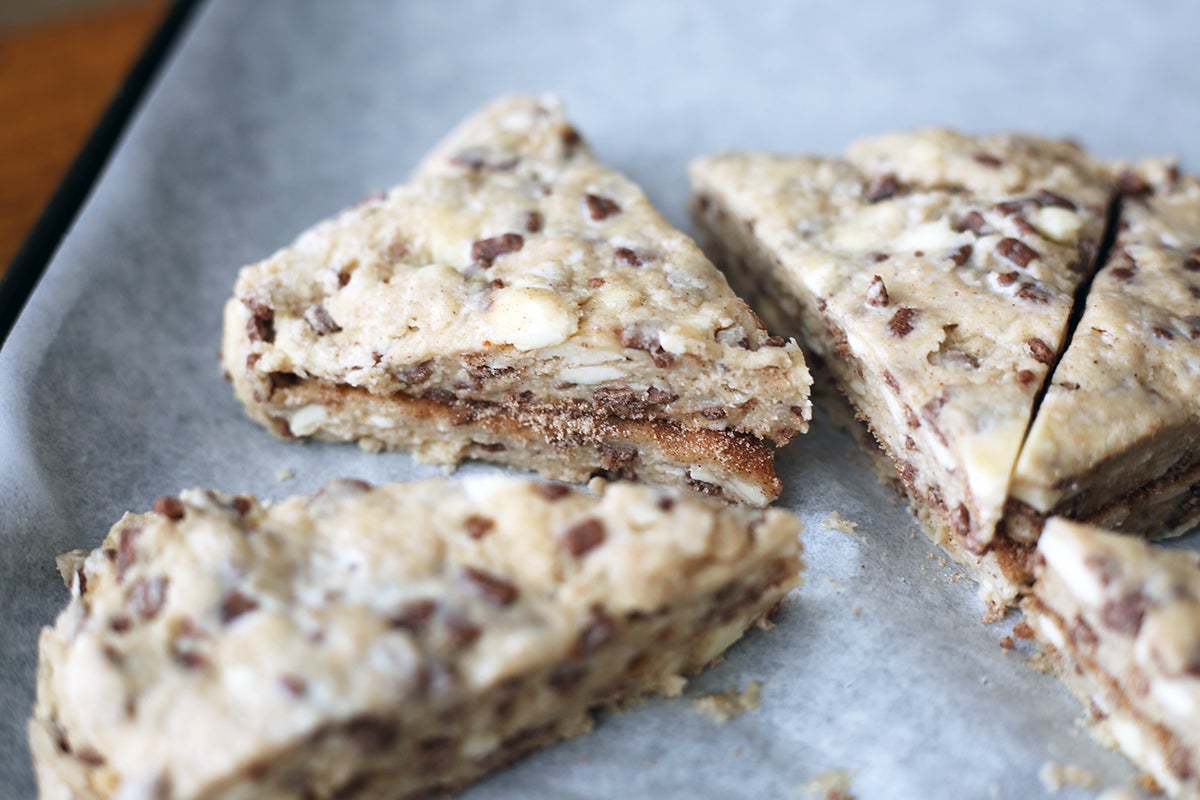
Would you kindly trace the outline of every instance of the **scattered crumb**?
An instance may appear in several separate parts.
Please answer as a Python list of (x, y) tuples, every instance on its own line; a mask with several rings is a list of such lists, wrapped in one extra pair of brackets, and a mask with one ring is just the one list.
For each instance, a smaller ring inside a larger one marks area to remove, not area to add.
[(860, 616), (862, 612), (862, 611), (861, 607), (854, 607), (852, 610), (852, 614), (855, 616)]
[(1000, 639), (1000, 647), (1006, 650), (1010, 649), (1014, 647), (1014, 642), (1012, 636), (1005, 636)]
[(1136, 778), (1135, 782), (1138, 787), (1149, 793), (1156, 794), (1162, 794), (1163, 790), (1154, 778), (1147, 773), (1143, 773)]
[(1094, 788), (1099, 785), (1096, 776), (1089, 771), (1076, 765), (1045, 762), (1039, 771), (1039, 779), (1046, 790), (1051, 793), (1056, 793), (1064, 786), (1071, 785), (1089, 788)]
[(822, 798), (822, 800), (854, 800), (850, 788), (851, 782), (858, 770), (829, 770), (818, 775), (802, 785), (801, 791), (810, 796)]
[(740, 757), (743, 752), (743, 746), (738, 746), (733, 748), (731, 752), (734, 757)]
[(844, 583), (836, 578), (828, 577), (824, 580), (830, 585), (836, 588), (844, 588)]
[(857, 527), (857, 523), (846, 519), (837, 512), (831, 512), (823, 517), (820, 522), (821, 526), (829, 530), (834, 530), (843, 532), (849, 534), (854, 534)]
[(361, 450), (368, 453), (378, 453), (383, 451), (385, 447), (384, 443), (380, 440), (370, 437), (363, 437), (358, 440), (358, 445)]
[(677, 674), (668, 676), (662, 680), (658, 688), (659, 693), (666, 697), (676, 697), (682, 694), (687, 684), (687, 679), (680, 675)]
[(1008, 610), (1003, 604), (991, 602), (988, 601), (987, 610), (981, 618), (981, 624), (991, 624), (1003, 620), (1007, 614)]
[(760, 707), (761, 684), (755, 681), (749, 683), (740, 692), (732, 687), (723, 692), (699, 696), (691, 701), (692, 707), (708, 716), (718, 724), (722, 724), (735, 717)]
[(282, 481), (290, 480), (295, 477), (295, 471), (289, 468), (282, 468), (277, 471), (276, 476), (277, 480)]
[(1026, 659), (1026, 663), (1037, 672), (1045, 674), (1050, 672), (1052, 668), (1052, 664), (1046, 655), (1041, 652), (1037, 652)]
[(1034, 632), (1031, 626), (1026, 621), (1022, 620), (1015, 625), (1013, 629), (1013, 635), (1020, 639), (1030, 639), (1034, 637)]
[(1097, 795), (1096, 800), (1140, 800), (1140, 795), (1129, 787), (1111, 787), (1103, 791)]

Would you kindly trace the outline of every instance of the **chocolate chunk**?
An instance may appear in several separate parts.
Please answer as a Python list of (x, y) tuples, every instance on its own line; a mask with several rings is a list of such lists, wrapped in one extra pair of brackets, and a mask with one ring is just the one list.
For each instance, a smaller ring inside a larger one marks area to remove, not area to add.
[(968, 244), (964, 244), (948, 256), (956, 266), (962, 266), (967, 263), (971, 256), (974, 248)]
[(894, 173), (887, 173), (874, 179), (864, 190), (864, 197), (868, 203), (876, 203), (890, 198), (901, 192), (902, 188)]
[(886, 253), (882, 252), (877, 252), (870, 255), (870, 260), (874, 263), (880, 263), (890, 259), (890, 255)]
[(154, 511), (171, 520), (176, 521), (182, 519), (185, 515), (185, 505), (178, 498), (171, 496), (162, 496), (157, 498), (154, 504)]
[(1044, 189), (1040, 189), (1033, 198), (1041, 207), (1056, 207), (1070, 210), (1074, 210), (1078, 207), (1072, 200), (1054, 192)]
[(516, 601), (519, 593), (518, 588), (512, 583), (498, 576), (478, 568), (468, 566), (464, 568), (463, 573), (464, 577), (475, 586), (484, 597), (493, 604), (500, 606), (507, 606)]
[(1034, 337), (1027, 340), (1026, 343), (1034, 359), (1043, 364), (1050, 364), (1054, 354), (1051, 348), (1040, 338)]
[(243, 304), (250, 310), (252, 316), (247, 323), (247, 335), (251, 341), (261, 341), (269, 344), (273, 342), (275, 337), (274, 322), (274, 310), (262, 300), (253, 296), (242, 299)]
[(660, 348), (653, 353), (653, 360), (655, 365), (660, 368), (665, 369), (671, 367), (674, 363), (675, 358), (674, 355)]
[(723, 419), (727, 417), (728, 413), (725, 408), (718, 406), (713, 406), (700, 409), (700, 414), (705, 418), (712, 421), (715, 421)]
[(527, 232), (532, 233), (540, 232), (543, 226), (543, 216), (537, 211), (531, 211), (527, 213), (525, 221), (525, 228)]
[(554, 669), (547, 680), (549, 687), (558, 694), (564, 695), (572, 693), (587, 676), (587, 669), (584, 665), (572, 664), (564, 664)]
[(608, 198), (588, 193), (585, 197), (586, 204), (589, 212), (590, 218), (594, 221), (600, 221), (621, 212), (621, 207), (614, 201)]
[(582, 137), (578, 131), (570, 125), (565, 125), (561, 134), (561, 141), (569, 157), (583, 142)]
[(294, 697), (299, 698), (304, 696), (307, 692), (307, 682), (298, 676), (291, 674), (285, 674), (280, 677), (279, 682), (284, 690)]
[(550, 502), (556, 501), (571, 493), (571, 489), (563, 483), (541, 483), (536, 486), (537, 493), (544, 499)]
[(239, 617), (255, 610), (259, 607), (257, 601), (237, 590), (232, 590), (224, 599), (221, 604), (220, 613), (222, 623), (228, 624)]
[(1153, 326), (1151, 331), (1155, 338), (1165, 341), (1169, 341), (1174, 340), (1175, 336), (1173, 332), (1168, 329), (1158, 326)]
[(597, 606), (592, 609), (592, 618), (580, 633), (570, 652), (568, 657), (574, 660), (586, 658), (596, 653), (606, 644), (613, 639), (617, 628), (615, 621)]
[(914, 487), (918, 471), (914, 464), (905, 460), (898, 463), (896, 469), (903, 482), (910, 487)]
[(913, 322), (920, 314), (920, 310), (915, 308), (901, 306), (897, 309), (888, 323), (888, 328), (891, 334), (898, 338), (902, 338), (908, 335), (913, 329)]
[(491, 267), (496, 259), (504, 255), (522, 250), (524, 238), (518, 233), (506, 233), (502, 235), (474, 242), (471, 249), (471, 258), (485, 269)]
[(407, 246), (403, 241), (395, 240), (389, 246), (387, 250), (387, 256), (389, 261), (393, 263), (399, 262), (407, 256), (409, 251)]
[(397, 377), (407, 385), (412, 386), (418, 385), (427, 381), (432, 375), (432, 361), (426, 361), (416, 365), (403, 368), (399, 370)]
[(472, 514), (465, 519), (464, 524), (464, 528), (469, 537), (477, 540), (482, 538), (495, 528), (495, 521), (488, 517), (476, 514)]
[(1025, 268), (1034, 260), (1039, 258), (1039, 253), (1018, 240), (1010, 237), (1004, 237), (996, 246), (996, 253), (1019, 268)]
[(123, 615), (119, 615), (112, 618), (109, 623), (110, 629), (115, 633), (124, 633), (131, 629), (133, 625), (132, 620), (127, 616)]
[(1026, 282), (1021, 282), (1015, 293), (1017, 297), (1035, 303), (1044, 303), (1048, 301), (1049, 295), (1044, 291), (1033, 284)]
[(867, 292), (865, 301), (867, 305), (874, 307), (886, 307), (889, 302), (889, 295), (885, 284), (881, 276), (875, 274), (872, 279)]
[(614, 252), (614, 256), (620, 261), (622, 261), (633, 267), (641, 267), (644, 263), (642, 258), (632, 249), (625, 247), (619, 247)]
[(663, 495), (658, 498), (656, 505), (658, 509), (664, 512), (669, 512), (674, 508), (676, 501), (674, 498), (668, 495)]
[(127, 526), (120, 531), (118, 542), (116, 568), (118, 582), (122, 581), (127, 570), (135, 564), (137, 560), (135, 544), (137, 537), (142, 533), (142, 528), (138, 526)]
[(991, 168), (999, 168), (1003, 162), (996, 156), (984, 152), (981, 152), (974, 154), (973, 159), (978, 163)]
[(398, 737), (398, 731), (394, 723), (376, 718), (363, 716), (350, 721), (345, 725), (344, 733), (364, 755), (376, 755), (391, 749)]
[(965, 215), (954, 225), (954, 229), (958, 232), (963, 232), (969, 230), (978, 235), (982, 234), (987, 227), (986, 221), (979, 211), (972, 210)]
[(599, 519), (591, 518), (571, 526), (563, 533), (561, 539), (562, 544), (571, 555), (578, 558), (599, 546), (605, 541), (606, 535), (604, 524)]
[(1136, 275), (1135, 270), (1124, 266), (1112, 268), (1109, 273), (1121, 282), (1128, 282)]
[(426, 599), (419, 599), (406, 602), (394, 611), (389, 618), (389, 626), (394, 629), (404, 629), (415, 632), (422, 629), (434, 613), (436, 606), (432, 600)]
[(716, 497), (723, 495), (723, 490), (721, 486), (708, 482), (695, 479), (689, 478), (687, 484), (692, 490), (700, 494)]
[(678, 399), (678, 395), (656, 387), (652, 386), (647, 391), (647, 396), (651, 404), (658, 405), (665, 405), (673, 402)]
[(343, 270), (337, 273), (338, 288), (344, 288), (349, 282), (351, 278), (351, 272)]
[(951, 522), (952, 528), (955, 534), (964, 538), (968, 536), (971, 530), (971, 518), (970, 513), (965, 504), (960, 503), (951, 514)]
[(1190, 250), (1186, 255), (1183, 264), (1184, 270), (1191, 272), (1200, 272), (1200, 246)]
[(920, 421), (916, 414), (911, 407), (906, 404), (903, 407), (903, 412), (906, 423), (910, 429), (916, 429), (920, 427)]
[(320, 336), (338, 332), (342, 330), (322, 304), (314, 304), (307, 309), (304, 314), (304, 319), (315, 332)]
[(1152, 193), (1152, 187), (1140, 176), (1130, 170), (1124, 170), (1118, 177), (1117, 184), (1121, 193), (1127, 197), (1134, 198), (1138, 198), (1143, 197)]
[(448, 640), (452, 646), (458, 649), (467, 647), (476, 641), (482, 634), (482, 629), (460, 613), (451, 611), (444, 614), (442, 620)]
[(1033, 371), (1026, 369), (1016, 371), (1016, 379), (1019, 384), (1023, 385), (1027, 385), (1035, 380), (1036, 376)]
[(136, 582), (129, 591), (130, 602), (138, 615), (145, 620), (153, 619), (159, 612), (165, 603), (169, 581), (164, 575), (151, 579), (143, 579)]
[(1019, 213), (1024, 209), (1026, 201), (1022, 200), (1011, 200), (995, 203), (992, 208), (996, 211), (1004, 216), (1010, 216)]
[(239, 495), (233, 497), (230, 503), (231, 509), (240, 516), (244, 516), (248, 513), (252, 506), (251, 499), (245, 496)]
[(1001, 287), (1006, 287), (1017, 281), (1019, 277), (1019, 273), (1012, 271), (997, 274), (997, 282)]
[(602, 277), (592, 277), (587, 280), (586, 284), (589, 288), (593, 289), (597, 289), (605, 285), (605, 279)]
[(91, 747), (85, 746), (73, 753), (74, 757), (82, 763), (90, 767), (100, 767), (105, 765), (106, 761), (104, 757), (98, 751)]
[(1135, 636), (1140, 629), (1145, 612), (1146, 600), (1145, 596), (1139, 592), (1135, 592), (1120, 599), (1106, 603), (1101, 612), (1101, 620), (1109, 628), (1123, 635), (1130, 636)]
[(637, 446), (629, 444), (610, 442), (606, 442), (599, 445), (598, 449), (601, 457), (601, 464), (606, 470), (615, 471), (619, 473), (625, 471), (637, 460), (639, 453)]

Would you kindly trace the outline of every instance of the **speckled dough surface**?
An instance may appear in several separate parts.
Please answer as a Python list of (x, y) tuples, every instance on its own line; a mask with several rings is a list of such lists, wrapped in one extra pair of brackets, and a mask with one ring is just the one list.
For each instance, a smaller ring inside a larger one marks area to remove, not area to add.
[(1033, 595), (1022, 603), (1037, 635), (1055, 661), (1060, 674), (1119, 747), (1174, 797), (1200, 798), (1200, 732), (1195, 723), (1200, 710), (1200, 555), (1157, 548), (1140, 540), (1052, 517), (1047, 523), (1038, 544), (1039, 562)]
[[(593, 421), (654, 423), (672, 431), (705, 431), (747, 439), (764, 455), (808, 428), (810, 379), (797, 344), (770, 334), (690, 239), (667, 223), (632, 182), (598, 162), (553, 101), (513, 96), (496, 102), (463, 123), (427, 157), (411, 181), (307, 230), (293, 245), (242, 271), (227, 309), (222, 358), (250, 415), (282, 435), (369, 440), (368, 444), (414, 449), (423, 459), (452, 464), (468, 456), (491, 458), (575, 481), (597, 471), (639, 478), (645, 466), (656, 481), (725, 487), (732, 498), (762, 504), (779, 494), (774, 475), (713, 455), (703, 478), (686, 468), (705, 461), (680, 457), (660, 440), (638, 450), (636, 430), (606, 435), (587, 428)], [(420, 399), (441, 405), (437, 435), (405, 428), (411, 413), (402, 406), (365, 413), (361, 392), (376, 398)], [(520, 450), (519, 439), (553, 441), (569, 466)], [(522, 431), (507, 438), (479, 419), (491, 409), (522, 422)], [(601, 452), (612, 443), (635, 450), (616, 469)], [(339, 401), (323, 402), (311, 394), (313, 384), (344, 390)], [(566, 421), (558, 435), (549, 420)]]
[(1087, 297), (1085, 310), (1070, 346), (1059, 363), (1018, 462), (1013, 483), (1013, 495), (1042, 513), (1060, 513), (1155, 537), (1182, 533), (1200, 520), (1200, 298), (1200, 180), (1180, 174), (1173, 162), (1153, 159), (1126, 174), (1119, 229), (1110, 260), (1098, 274)]
[(929, 534), (972, 569), (990, 599), (1002, 604), (1013, 600), (1021, 548), (995, 535), (1009, 492), (1009, 480), (1039, 391), (1061, 347), (1076, 288), (1092, 270), (1113, 188), (1108, 170), (1072, 144), (1018, 135), (971, 137), (930, 129), (857, 141), (841, 159), (726, 154), (699, 160), (692, 167), (696, 214), (736, 287), (753, 302), (761, 302), (769, 322), (800, 334), (831, 371), (894, 464)]
[(97, 551), (64, 555), (59, 565), (73, 592), (69, 606), (41, 636), (37, 707), (29, 731), (42, 798), (93, 798), (401, 798), (463, 784), (548, 742), (589, 729), (588, 708), (645, 691), (679, 692), (683, 675), (697, 670), (723, 651), (799, 582), (799, 521), (788, 512), (745, 509), (626, 483), (611, 485), (601, 497), (553, 484), (494, 477), (375, 486), (337, 480), (316, 494), (265, 507), (252, 498), (193, 491), (157, 501), (155, 513), (124, 516)]

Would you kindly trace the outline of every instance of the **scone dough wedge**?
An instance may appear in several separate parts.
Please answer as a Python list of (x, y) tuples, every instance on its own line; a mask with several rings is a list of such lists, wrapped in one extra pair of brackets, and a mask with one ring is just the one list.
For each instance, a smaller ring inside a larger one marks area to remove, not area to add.
[(1200, 521), (1200, 181), (1182, 174), (1171, 160), (1149, 160), (1124, 175), (1119, 228), (1108, 262), (1098, 273), (1087, 297), (1085, 309), (1070, 345), (1058, 365), (1017, 464), (1012, 489), (1014, 501), (1009, 528), (1011, 535), (1030, 540), (1046, 515), (1062, 515), (1153, 538), (1182, 534)]
[(808, 428), (810, 377), (796, 343), (771, 335), (689, 238), (669, 224), (630, 180), (598, 162), (554, 101), (511, 96), (470, 117), (428, 156), (410, 181), (320, 224), (263, 262), (243, 268), (225, 312), (223, 364), (250, 415), (279, 435), (343, 440), (414, 451), (419, 459), (447, 465), (475, 457), (537, 471), (549, 477), (583, 482), (594, 474), (684, 486), (733, 501), (765, 505), (781, 491), (773, 464), (774, 450)]
[(729, 153), (699, 160), (691, 167), (696, 218), (732, 283), (778, 330), (800, 334), (811, 352), (823, 362), (894, 465), (924, 530), (979, 579), (984, 597), (998, 610), (1014, 600), (1032, 547), (996, 533), (1009, 493), (1010, 478), (1040, 389), (1061, 348), (1076, 290), (1092, 271), (1112, 194), (1109, 171), (1072, 144), (1016, 135), (972, 137), (931, 129), (858, 141), (839, 159)]
[(1034, 592), (1021, 603), (1038, 639), (1045, 646), (1059, 674), (1125, 754), (1154, 777), (1155, 781), (1173, 797), (1200, 798), (1200, 553), (1159, 548), (1140, 539), (1055, 517), (1048, 520), (1039, 542)]
[(544, 745), (590, 729), (589, 709), (647, 691), (679, 692), (684, 675), (698, 670), (728, 647), (799, 583), (799, 522), (791, 513), (731, 506), (682, 492), (618, 482), (600, 497), (560, 485), (478, 475), (464, 480), (370, 486), (358, 481), (336, 481), (316, 494), (265, 507), (252, 498), (194, 491), (159, 500), (153, 513), (124, 516), (99, 549), (59, 560), (73, 592), (69, 606), (41, 636), (37, 703), (29, 731), (42, 798), (117, 798), (410, 798), (455, 789)]

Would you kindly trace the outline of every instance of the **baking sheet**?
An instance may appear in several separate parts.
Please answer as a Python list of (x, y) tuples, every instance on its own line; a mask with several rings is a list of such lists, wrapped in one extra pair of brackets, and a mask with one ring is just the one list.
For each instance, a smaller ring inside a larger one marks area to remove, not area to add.
[[(240, 265), (264, 256), (311, 223), (377, 189), (401, 181), (419, 156), (461, 117), (498, 94), (514, 90), (555, 91), (601, 156), (639, 181), (668, 216), (685, 227), (686, 163), (695, 156), (730, 147), (834, 153), (855, 136), (935, 122), (974, 131), (1013, 128), (1080, 137), (1102, 156), (1179, 153), (1200, 169), (1200, 78), (1193, 43), (1200, 7), (1177, 3), (847, 4), (741, 3), (319, 2), (222, 0), (200, 9), (0, 355), (0, 796), (34, 796), (23, 725), (33, 699), (37, 631), (67, 602), (52, 559), (63, 550), (94, 547), (124, 510), (145, 510), (155, 497), (190, 485), (251, 492), (270, 499), (313, 490), (333, 476), (355, 475), (378, 481), (434, 475), (402, 454), (368, 455), (351, 446), (285, 443), (245, 419), (216, 365), (221, 309)], [(1081, 765), (1105, 788), (1131, 779), (1132, 767), (1088, 738), (1076, 702), (1053, 680), (998, 645), (1008, 626), (983, 626), (973, 584), (943, 563), (849, 439), (819, 415), (811, 432), (779, 456), (785, 505), (806, 519), (807, 582), (770, 632), (754, 631), (680, 698), (605, 717), (594, 734), (550, 749), (475, 787), (469, 797), (799, 797), (805, 782), (831, 769), (852, 770), (856, 797), (1040, 797), (1039, 769), (1048, 761)], [(689, 697), (762, 681), (762, 707), (720, 726), (691, 708)], [(822, 528), (821, 519), (835, 511), (858, 525), (854, 534)], [(1060, 797), (1090, 797), (1096, 790), (1065, 789)]]

